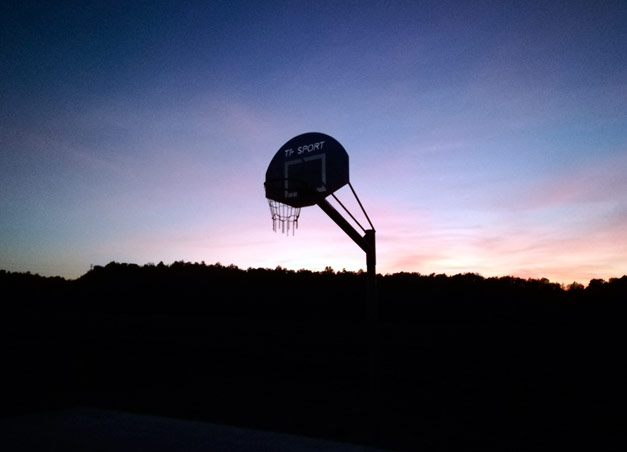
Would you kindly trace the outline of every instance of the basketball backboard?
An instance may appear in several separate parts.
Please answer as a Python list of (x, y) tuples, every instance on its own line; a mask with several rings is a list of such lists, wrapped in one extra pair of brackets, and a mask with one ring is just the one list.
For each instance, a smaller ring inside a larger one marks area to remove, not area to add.
[(277, 152), (271, 161), (266, 172), (265, 189), (267, 198), (294, 207), (304, 207), (316, 204), (349, 182), (349, 173), (348, 154), (339, 142), (330, 136), (320, 133), (312, 132), (296, 136), (283, 145)]

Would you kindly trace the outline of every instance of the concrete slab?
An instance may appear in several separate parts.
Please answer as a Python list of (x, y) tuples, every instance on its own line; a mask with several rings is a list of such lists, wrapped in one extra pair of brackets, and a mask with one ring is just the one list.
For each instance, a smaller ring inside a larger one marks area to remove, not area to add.
[(267, 432), (220, 425), (210, 423), (87, 408), (76, 409), (32, 414), (0, 419), (0, 450), (7, 452), (44, 452), (48, 451), (71, 452), (77, 451), (108, 452), (142, 451), (159, 452), (183, 451), (188, 452), (294, 452), (377, 452), (372, 448), (271, 432)]

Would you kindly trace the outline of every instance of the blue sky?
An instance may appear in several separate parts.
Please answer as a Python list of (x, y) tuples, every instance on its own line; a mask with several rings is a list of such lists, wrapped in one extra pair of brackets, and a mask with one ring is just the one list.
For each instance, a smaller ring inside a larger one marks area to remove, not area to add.
[[(351, 180), (377, 229), (378, 272), (413, 271), (443, 273), (476, 272), (486, 276), (512, 275), (572, 282), (627, 274), (627, 5), (623, 2), (321, 2), (9, 2), (0, 6), (2, 67), (0, 71), (0, 268), (73, 278), (110, 261), (143, 263), (176, 260), (232, 263), (241, 267), (333, 268), (355, 270), (366, 267), (364, 254), (317, 207), (303, 208), (299, 229), (289, 238), (273, 232), (262, 184), (267, 165), (281, 145), (299, 133), (317, 131), (331, 135), (346, 147), (351, 159)], [(352, 195), (343, 188), (337, 195), (350, 204)]]

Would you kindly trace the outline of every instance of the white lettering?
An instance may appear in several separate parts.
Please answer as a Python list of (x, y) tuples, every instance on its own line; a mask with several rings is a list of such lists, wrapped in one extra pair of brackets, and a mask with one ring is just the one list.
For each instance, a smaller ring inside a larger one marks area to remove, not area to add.
[[(323, 149), (323, 148), (325, 141), (321, 141), (321, 142), (312, 143), (307, 145), (301, 146), (297, 148), (297, 155), (301, 155), (305, 153), (305, 152), (310, 153), (314, 151), (318, 151)], [(292, 155), (291, 153), (288, 155)], [(288, 156), (287, 153), (286, 156)]]
[(288, 158), (294, 155), (298, 156), (306, 153), (310, 153), (314, 151), (319, 151), (323, 149), (325, 141), (317, 142), (301, 146), (295, 149), (285, 149), (285, 158)]

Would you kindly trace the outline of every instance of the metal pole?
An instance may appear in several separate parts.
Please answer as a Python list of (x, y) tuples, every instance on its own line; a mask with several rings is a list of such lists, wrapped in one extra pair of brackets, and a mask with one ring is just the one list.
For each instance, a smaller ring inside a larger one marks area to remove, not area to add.
[(370, 418), (372, 439), (373, 445), (378, 445), (380, 433), (380, 422), (382, 414), (381, 394), (382, 350), (381, 316), (377, 291), (376, 270), (376, 250), (375, 229), (366, 230), (364, 238), (368, 245), (366, 253), (367, 265), (367, 287), (368, 321), (367, 319), (369, 342), (369, 377), (371, 409)]
[(376, 234), (374, 229), (366, 230), (363, 238), (355, 229), (333, 206), (323, 199), (317, 205), (366, 253), (367, 273), (366, 291), (367, 313), (366, 326), (367, 330), (369, 354), (368, 370), (369, 376), (370, 407), (369, 418), (371, 439), (374, 445), (378, 445), (382, 403), (380, 394), (382, 357), (381, 324), (380, 311), (377, 292), (376, 275)]
[(368, 274), (372, 276), (376, 276), (376, 249), (375, 230), (371, 229), (365, 231), (365, 236), (363, 237), (366, 242), (368, 249), (366, 252), (367, 262), (367, 270)]
[(367, 271), (368, 279), (367, 286), (368, 292), (367, 296), (368, 308), (368, 322), (370, 333), (371, 349), (370, 358), (371, 390), (376, 393), (378, 391), (380, 382), (381, 356), (381, 326), (380, 311), (378, 299), (376, 277), (376, 250), (375, 231), (371, 229), (366, 231), (364, 238), (368, 245), (366, 254), (367, 262)]

